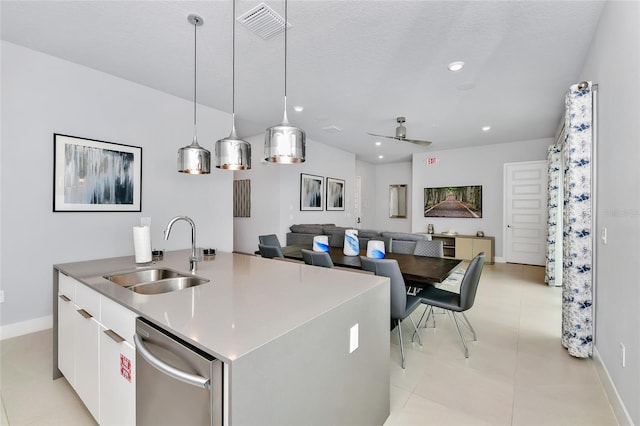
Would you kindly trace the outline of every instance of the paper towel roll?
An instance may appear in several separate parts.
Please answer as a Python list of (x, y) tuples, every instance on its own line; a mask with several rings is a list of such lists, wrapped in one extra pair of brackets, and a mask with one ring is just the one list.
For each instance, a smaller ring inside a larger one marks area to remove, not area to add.
[(150, 229), (148, 226), (134, 226), (133, 229), (134, 251), (135, 255), (135, 263), (146, 263), (152, 260)]
[(382, 259), (385, 257), (385, 247), (383, 241), (375, 240), (370, 240), (367, 244), (367, 257), (371, 258)]
[(359, 246), (358, 235), (358, 231), (354, 229), (345, 230), (345, 235), (343, 253), (348, 256), (355, 256), (359, 255), (360, 250)]
[(326, 235), (322, 235), (320, 236), (314, 236), (313, 241), (313, 251), (320, 252), (328, 252), (329, 250), (328, 236)]

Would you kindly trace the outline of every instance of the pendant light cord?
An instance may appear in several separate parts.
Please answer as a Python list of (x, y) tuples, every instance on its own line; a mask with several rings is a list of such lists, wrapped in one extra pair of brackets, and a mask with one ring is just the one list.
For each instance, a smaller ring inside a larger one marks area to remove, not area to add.
[(288, 16), (288, 11), (287, 0), (285, 0), (285, 18), (284, 27), (285, 25), (284, 34), (285, 45), (284, 48), (284, 108), (283, 125), (289, 125), (287, 114), (287, 38)]
[(198, 18), (195, 18), (194, 21), (194, 139), (197, 126), (196, 112), (197, 94), (197, 40), (196, 33), (198, 21)]

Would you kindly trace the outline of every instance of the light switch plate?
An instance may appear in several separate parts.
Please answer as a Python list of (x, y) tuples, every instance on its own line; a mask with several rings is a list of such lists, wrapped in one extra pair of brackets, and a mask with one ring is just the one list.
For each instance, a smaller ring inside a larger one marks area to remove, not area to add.
[(146, 226), (151, 227), (151, 217), (141, 217), (140, 226)]

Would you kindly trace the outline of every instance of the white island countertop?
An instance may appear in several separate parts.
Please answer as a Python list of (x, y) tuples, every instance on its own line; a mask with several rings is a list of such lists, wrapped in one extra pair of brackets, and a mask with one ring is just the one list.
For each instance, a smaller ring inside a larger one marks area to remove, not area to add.
[(196, 276), (207, 278), (210, 282), (194, 287), (168, 293), (152, 295), (137, 294), (102, 277), (118, 272), (152, 268), (166, 268), (189, 274), (189, 250), (165, 252), (163, 259), (151, 265), (138, 267), (130, 256), (53, 265), (56, 269), (91, 287), (103, 295), (134, 311), (171, 332), (230, 364), (275, 339), (379, 286), (389, 286), (389, 278), (340, 270), (323, 268), (247, 255), (218, 252), (216, 256), (199, 261)]

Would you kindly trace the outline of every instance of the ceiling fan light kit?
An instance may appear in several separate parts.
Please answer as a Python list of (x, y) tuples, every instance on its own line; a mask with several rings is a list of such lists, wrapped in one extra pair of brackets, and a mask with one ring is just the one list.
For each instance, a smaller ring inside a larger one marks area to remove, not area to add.
[(235, 12), (236, 1), (233, 0), (232, 25), (233, 36), (232, 37), (232, 129), (230, 135), (226, 138), (216, 141), (215, 146), (215, 159), (217, 168), (229, 170), (246, 170), (251, 169), (251, 144), (248, 142), (239, 138), (236, 133), (235, 122)]
[(287, 164), (304, 162), (306, 153), (305, 142), (306, 136), (304, 130), (291, 125), (288, 121), (287, 114), (287, 101), (286, 97), (287, 77), (287, 29), (289, 25), (287, 17), (288, 8), (285, 0), (284, 47), (284, 113), (282, 123), (268, 128), (265, 134), (264, 156), (265, 160), (269, 162)]
[(193, 25), (194, 29), (194, 136), (191, 144), (179, 149), (177, 163), (178, 171), (182, 173), (193, 174), (210, 174), (210, 152), (199, 145), (197, 139), (197, 120), (196, 107), (197, 103), (196, 99), (197, 87), (197, 64), (196, 60), (197, 56), (196, 33), (197, 27), (203, 25), (203, 20), (200, 16), (194, 15), (189, 15), (187, 19), (189, 23)]

